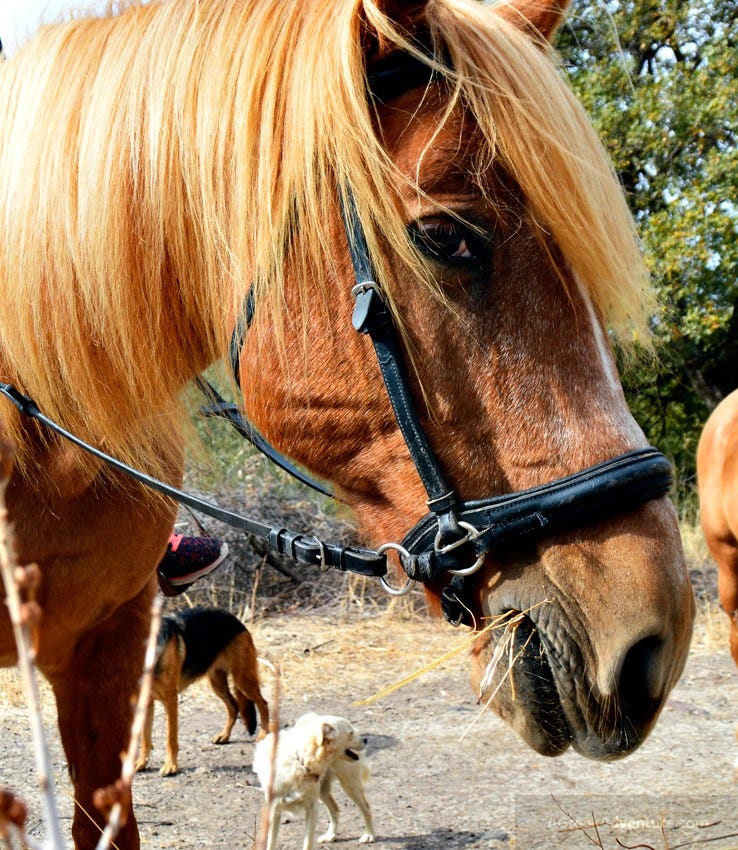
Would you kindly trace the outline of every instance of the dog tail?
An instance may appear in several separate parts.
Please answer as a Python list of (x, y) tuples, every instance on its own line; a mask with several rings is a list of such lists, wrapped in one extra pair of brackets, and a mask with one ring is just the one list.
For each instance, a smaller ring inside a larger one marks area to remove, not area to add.
[(254, 702), (250, 700), (246, 700), (243, 709), (243, 719), (249, 733), (252, 736), (255, 732), (257, 727), (257, 719), (256, 710)]

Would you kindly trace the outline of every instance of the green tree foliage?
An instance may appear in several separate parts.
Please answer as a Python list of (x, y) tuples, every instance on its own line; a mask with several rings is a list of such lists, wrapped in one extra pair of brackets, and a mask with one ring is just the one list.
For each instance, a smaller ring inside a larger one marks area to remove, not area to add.
[(640, 368), (627, 378), (628, 401), (652, 441), (672, 456), (687, 488), (693, 476), (695, 448), (703, 422), (714, 404), (738, 384), (738, 69), (738, 0), (575, 0), (557, 42), (570, 81), (591, 116), (613, 160), (635, 214), (654, 281), (661, 298), (661, 313), (653, 318), (659, 358), (658, 368)]

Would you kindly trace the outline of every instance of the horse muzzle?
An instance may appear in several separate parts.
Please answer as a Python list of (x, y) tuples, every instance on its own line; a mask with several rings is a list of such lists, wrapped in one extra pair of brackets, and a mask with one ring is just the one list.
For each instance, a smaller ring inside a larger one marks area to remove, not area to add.
[[(689, 617), (682, 623), (649, 617), (635, 624), (627, 614), (618, 622), (614, 616), (595, 637), (595, 626), (586, 619), (597, 616), (595, 609), (585, 611), (531, 564), (544, 594), (523, 592), (514, 575), (508, 584), (502, 577), (497, 592), (493, 586), (482, 606), (490, 612), (484, 619), (485, 626), (474, 644), (472, 681), (481, 705), (487, 705), (512, 727), (535, 751), (547, 756), (562, 754), (570, 745), (581, 755), (596, 760), (614, 760), (635, 751), (648, 735), (684, 665), (689, 639), (680, 630), (692, 628)], [(681, 593), (673, 602), (682, 605)], [(533, 585), (521, 577), (527, 589)]]

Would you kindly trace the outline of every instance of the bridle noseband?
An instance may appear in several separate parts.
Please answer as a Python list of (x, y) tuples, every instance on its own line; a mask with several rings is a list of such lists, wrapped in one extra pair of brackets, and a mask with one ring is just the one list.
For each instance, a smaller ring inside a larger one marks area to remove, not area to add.
[[(270, 547), (301, 563), (328, 566), (381, 578), (386, 589), (397, 596), (406, 593), (416, 580), (440, 590), (444, 614), (451, 623), (473, 625), (475, 604), (469, 578), (480, 569), (487, 555), (538, 542), (547, 536), (573, 530), (666, 495), (672, 486), (671, 465), (664, 455), (652, 447), (636, 450), (555, 481), (527, 490), (463, 502), (448, 483), (417, 415), (402, 357), (402, 348), (392, 316), (376, 282), (365, 236), (350, 190), (342, 191), (341, 210), (355, 277), (353, 323), (355, 330), (370, 336), (397, 423), (427, 494), (428, 513), (398, 542), (389, 542), (375, 550), (334, 544), (235, 514), (171, 486), (125, 464), (76, 437), (41, 412), (33, 401), (9, 384), (0, 382), (0, 392), (24, 415), (34, 419), (116, 469), (186, 505), (266, 541)], [(388, 58), (369, 75), (370, 96), (383, 100), (429, 81), (433, 69), (415, 57), (404, 54)], [(212, 387), (205, 390), (215, 405), (207, 410), (224, 416), (271, 459), (314, 489), (326, 490), (296, 468), (256, 433), (235, 407), (224, 402)], [(236, 380), (240, 386), (239, 364), (243, 342), (254, 315), (255, 303), (251, 292), (234, 329), (230, 354)], [(395, 551), (408, 578), (402, 588), (393, 588), (387, 581), (387, 551)]]

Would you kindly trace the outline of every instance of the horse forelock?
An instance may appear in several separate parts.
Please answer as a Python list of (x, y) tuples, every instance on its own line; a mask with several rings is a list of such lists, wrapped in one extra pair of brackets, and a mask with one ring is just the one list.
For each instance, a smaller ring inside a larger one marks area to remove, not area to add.
[[(229, 329), (249, 287), (254, 285), (260, 309), (272, 310), (277, 335), (289, 264), (290, 285), (301, 286), (300, 303), (310, 304), (318, 287), (337, 279), (333, 223), (339, 189), (351, 186), (381, 282), (391, 299), (397, 257), (426, 287), (434, 283), (409, 243), (396, 189), (399, 176), (379, 137), (367, 88), (362, 32), (368, 25), (381, 33), (383, 50), (408, 49), (409, 43), (372, 0), (285, 3), (281, 0), (173, 0), (125, 9), (118, 17), (73, 21), (45, 29), (0, 70), (0, 227), (0, 297), (5, 320), (0, 331), (0, 369), (70, 427), (104, 441), (127, 460), (154, 468), (152, 446), (162, 437), (158, 413), (171, 407), (192, 372), (224, 353)], [(497, 161), (519, 185), (544, 239), (552, 238), (603, 316), (617, 328), (643, 325), (644, 274), (631, 219), (618, 183), (587, 119), (542, 50), (486, 6), (467, 0), (432, 0), (426, 11), (428, 32), (451, 62), (444, 71), (447, 92), (478, 124), (480, 145), (471, 167), (481, 172)], [(141, 410), (157, 412), (142, 424)]]

